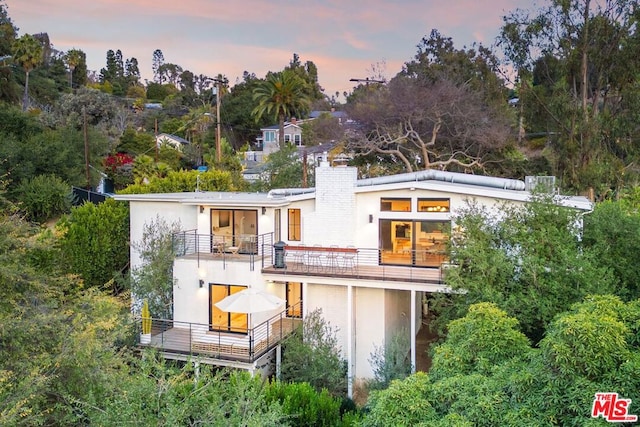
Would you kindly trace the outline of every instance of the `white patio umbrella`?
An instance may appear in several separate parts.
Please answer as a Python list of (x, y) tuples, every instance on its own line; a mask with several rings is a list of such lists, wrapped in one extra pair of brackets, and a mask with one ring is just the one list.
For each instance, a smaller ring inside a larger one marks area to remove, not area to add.
[(272, 310), (277, 308), (286, 302), (284, 300), (268, 292), (254, 288), (247, 288), (247, 289), (237, 292), (223, 299), (214, 305), (220, 309), (227, 312), (245, 313), (249, 314), (254, 313)]
[(224, 312), (247, 313), (249, 316), (249, 322), (248, 327), (252, 329), (251, 314), (275, 309), (285, 303), (284, 300), (268, 292), (254, 288), (247, 288), (247, 289), (237, 292), (223, 299), (214, 305)]

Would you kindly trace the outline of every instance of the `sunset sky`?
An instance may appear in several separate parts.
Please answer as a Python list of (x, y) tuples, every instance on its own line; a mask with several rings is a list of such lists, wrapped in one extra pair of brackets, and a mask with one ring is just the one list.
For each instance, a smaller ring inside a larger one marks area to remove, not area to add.
[(239, 1), (194, 0), (5, 0), (10, 18), (19, 29), (19, 35), (47, 32), (55, 49), (62, 51), (76, 48), (86, 52), (89, 70), (98, 71), (106, 65), (106, 51), (121, 49), (124, 59), (137, 58), (143, 79), (152, 79), (152, 54), (157, 48), (162, 51), (166, 62), (176, 64), (197, 74), (214, 76), (220, 73), (228, 78), (231, 85), (247, 71), (262, 79), (268, 71), (281, 71), (296, 52), (302, 62), (313, 61), (318, 68), (320, 83), (327, 95), (352, 90), (354, 84), (349, 79), (371, 77), (374, 64), (384, 63), (383, 73), (387, 79), (393, 77), (417, 52), (417, 44), (435, 28), (443, 35), (452, 38), (457, 49), (477, 42), (487, 46), (493, 45), (502, 22), (502, 16), (518, 8), (532, 8), (532, 0), (494, 0), (490, 2), (478, 0), (401, 0), (395, 1), (373, 0), (245, 0)]

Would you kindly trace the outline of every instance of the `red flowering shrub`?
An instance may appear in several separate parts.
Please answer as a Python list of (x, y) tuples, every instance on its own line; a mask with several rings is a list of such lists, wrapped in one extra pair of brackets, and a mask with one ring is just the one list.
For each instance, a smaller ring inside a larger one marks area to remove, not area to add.
[(104, 162), (104, 166), (107, 173), (112, 176), (116, 173), (119, 167), (133, 163), (134, 158), (128, 154), (124, 153), (115, 153), (117, 154), (107, 156)]

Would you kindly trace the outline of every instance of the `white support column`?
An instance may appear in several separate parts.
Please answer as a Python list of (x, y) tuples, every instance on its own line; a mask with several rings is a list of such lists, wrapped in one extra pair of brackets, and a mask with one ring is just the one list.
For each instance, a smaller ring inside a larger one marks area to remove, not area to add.
[(412, 373), (415, 373), (416, 369), (416, 291), (412, 289), (411, 292), (411, 307), (410, 314), (411, 346), (411, 361)]
[(348, 397), (353, 398), (353, 367), (354, 363), (353, 346), (353, 290), (351, 285), (347, 285), (347, 357), (348, 369), (347, 373), (348, 389)]
[(303, 319), (307, 317), (309, 304), (305, 301), (308, 300), (308, 294), (307, 290), (308, 290), (307, 282), (302, 282), (302, 313)]
[(281, 378), (281, 344), (276, 345), (276, 379), (280, 380)]

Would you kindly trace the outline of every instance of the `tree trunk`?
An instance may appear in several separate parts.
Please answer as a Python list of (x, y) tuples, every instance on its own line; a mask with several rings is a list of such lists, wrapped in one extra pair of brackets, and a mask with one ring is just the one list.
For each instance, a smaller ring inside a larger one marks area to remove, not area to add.
[(279, 117), (279, 125), (278, 144), (281, 150), (284, 148), (284, 114), (280, 114)]
[(587, 53), (588, 49), (589, 25), (589, 12), (590, 0), (585, 0), (585, 7), (583, 16), (584, 20), (584, 25), (582, 49), (581, 74), (582, 74), (582, 100), (583, 116), (585, 123), (588, 123), (589, 116), (587, 111), (588, 83), (588, 75), (587, 71), (588, 61), (588, 57)]
[(25, 111), (27, 110), (28, 102), (28, 95), (29, 75), (30, 71), (25, 71), (25, 76), (26, 74), (25, 81), (25, 85), (23, 97), (23, 101), (22, 110)]

